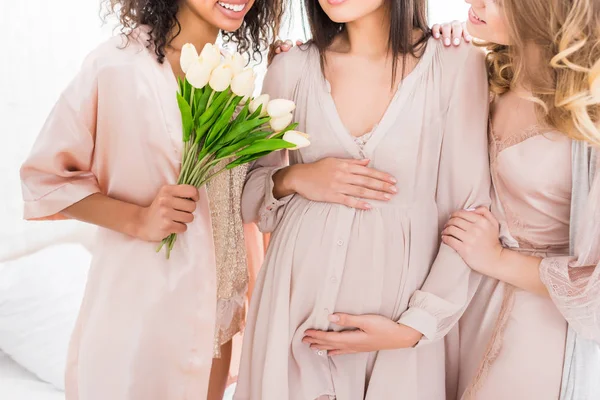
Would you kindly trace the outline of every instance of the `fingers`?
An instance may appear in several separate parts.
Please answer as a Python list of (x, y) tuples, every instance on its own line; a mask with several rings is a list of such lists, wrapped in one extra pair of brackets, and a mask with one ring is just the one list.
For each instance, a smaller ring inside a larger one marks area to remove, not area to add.
[(291, 40), (287, 40), (281, 44), (281, 50), (282, 52), (286, 52), (290, 50), (293, 46), (293, 44)]
[(168, 218), (175, 222), (186, 224), (193, 222), (194, 218), (193, 214), (186, 212), (179, 211), (175, 210), (171, 210), (168, 214)]
[(344, 205), (351, 208), (359, 209), (364, 210), (369, 210), (373, 207), (368, 203), (358, 198), (342, 194), (339, 194), (331, 201), (335, 203)]
[(439, 24), (434, 24), (432, 28), (432, 34), (434, 38), (439, 39), (441, 35), (441, 25)]
[(392, 184), (396, 184), (397, 180), (391, 175), (363, 165), (349, 164), (349, 168), (348, 171), (353, 174), (369, 177), (375, 179), (386, 182)]
[(448, 227), (449, 226), (455, 226), (460, 229), (464, 231), (466, 231), (471, 227), (472, 223), (468, 221), (461, 218), (455, 217), (453, 217), (447, 222), (444, 228)]
[(304, 44), (302, 40), (297, 40), (296, 42), (296, 46), (300, 46)]
[(451, 45), (452, 25), (450, 23), (446, 23), (441, 26), (441, 32), (442, 38), (444, 45), (448, 47), (449, 46)]
[(369, 189), (362, 186), (358, 186), (350, 184), (343, 184), (340, 190), (343, 195), (350, 196), (362, 199), (384, 201), (389, 201), (393, 195), (389, 193), (385, 193), (378, 190)]
[(464, 248), (464, 244), (460, 241), (452, 236), (442, 235), (442, 242), (453, 249), (460, 254)]
[(453, 225), (450, 225), (443, 230), (442, 233), (443, 236), (450, 236), (455, 238), (462, 242), (464, 242), (467, 236), (467, 234), (464, 230), (457, 227)]
[(172, 197), (174, 198), (170, 198), (169, 205), (171, 207), (175, 210), (182, 211), (188, 213), (192, 213), (195, 211), (197, 203), (195, 201), (181, 198), (177, 197)]
[(483, 217), (472, 211), (463, 210), (459, 210), (451, 214), (451, 218), (461, 218), (467, 221), (472, 223), (476, 223), (482, 219)]
[(199, 201), (199, 193), (197, 188), (193, 186), (189, 185), (177, 185), (168, 187), (168, 192), (170, 195), (184, 199), (190, 199), (195, 202)]
[(277, 39), (272, 45), (273, 49), (276, 54), (279, 54), (281, 51), (281, 47), (283, 43), (282, 40)]
[(469, 43), (470, 42), (472, 41), (472, 37), (469, 33), (467, 27), (467, 23), (465, 22), (462, 23), (463, 32), (463, 36), (465, 41)]
[(460, 45), (463, 34), (463, 27), (461, 22), (459, 21), (453, 21), (451, 25), (452, 25), (452, 32), (451, 36), (452, 38), (452, 42), (454, 46), (458, 46)]
[(342, 343), (343, 335), (339, 332), (329, 332), (311, 329), (306, 331), (305, 332), (305, 337), (308, 341), (310, 339), (317, 340), (321, 343), (326, 345), (330, 345), (336, 343)]
[(367, 166), (370, 162), (370, 160), (368, 159), (360, 159), (362, 160), (354, 159), (350, 159), (346, 160), (343, 160), (350, 164), (365, 166)]
[(328, 351), (328, 356), (334, 356), (348, 354), (353, 354), (357, 353), (356, 351), (349, 349), (341, 350), (343, 349), (335, 349), (337, 350)]
[(359, 316), (341, 313), (337, 313), (329, 316), (329, 321), (337, 325), (345, 327), (352, 327), (360, 329), (363, 328), (363, 319)]
[(387, 193), (391, 195), (395, 195), (398, 191), (395, 185), (370, 177), (353, 174), (347, 178), (346, 183), (356, 186), (377, 191)]
[(330, 343), (327, 343), (321, 340), (309, 336), (305, 336), (302, 340), (303, 343), (310, 345), (311, 348), (315, 348), (321, 350), (334, 350), (339, 348)]
[(474, 212), (483, 217), (490, 222), (493, 226), (497, 226), (499, 225), (498, 221), (495, 217), (487, 207), (478, 207)]
[(167, 231), (168, 231), (170, 235), (172, 233), (181, 234), (187, 231), (187, 225), (186, 225), (182, 223), (172, 221), (169, 225), (166, 230)]

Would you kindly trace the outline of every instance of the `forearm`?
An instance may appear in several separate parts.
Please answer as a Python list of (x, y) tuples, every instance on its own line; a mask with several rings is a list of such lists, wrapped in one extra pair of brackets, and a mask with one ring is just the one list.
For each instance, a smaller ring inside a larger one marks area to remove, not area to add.
[(96, 193), (85, 198), (62, 211), (63, 214), (71, 218), (99, 226), (131, 236), (135, 237), (139, 236), (139, 228), (143, 207), (111, 198), (100, 193)]
[(529, 292), (544, 296), (548, 296), (548, 290), (542, 282), (540, 278), (539, 268), (542, 258), (524, 254), (508, 249), (503, 249), (500, 255), (498, 263), (483, 271), (484, 274)]

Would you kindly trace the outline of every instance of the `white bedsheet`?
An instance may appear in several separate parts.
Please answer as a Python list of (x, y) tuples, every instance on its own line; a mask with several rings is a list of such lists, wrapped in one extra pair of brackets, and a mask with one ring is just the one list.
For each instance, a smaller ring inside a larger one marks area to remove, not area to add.
[(0, 351), (0, 399), (5, 400), (65, 400), (64, 393), (54, 388), (49, 384), (43, 382), (17, 364), (5, 354)]

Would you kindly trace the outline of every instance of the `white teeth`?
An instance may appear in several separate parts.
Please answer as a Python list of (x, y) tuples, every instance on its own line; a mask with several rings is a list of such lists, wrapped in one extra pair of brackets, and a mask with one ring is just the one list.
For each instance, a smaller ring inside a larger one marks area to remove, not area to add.
[(223, 2), (218, 2), (219, 5), (229, 10), (231, 10), (235, 12), (240, 12), (245, 9), (245, 4), (231, 4)]

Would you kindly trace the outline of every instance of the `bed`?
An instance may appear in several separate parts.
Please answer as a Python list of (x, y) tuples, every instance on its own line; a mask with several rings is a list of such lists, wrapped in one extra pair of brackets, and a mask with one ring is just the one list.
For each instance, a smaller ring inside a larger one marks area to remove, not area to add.
[(52, 387), (50, 384), (43, 382), (15, 362), (0, 350), (0, 399), (5, 400), (65, 400), (64, 393)]

